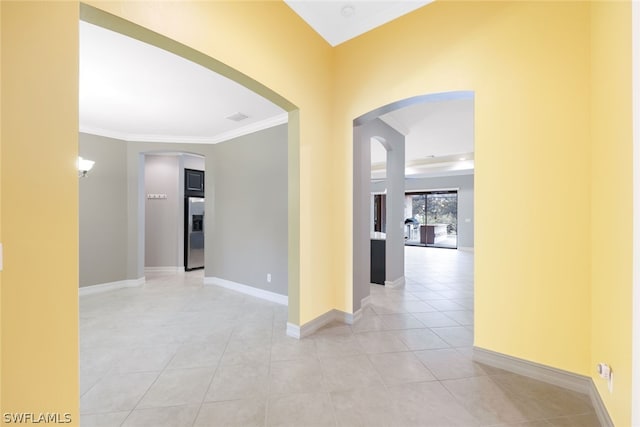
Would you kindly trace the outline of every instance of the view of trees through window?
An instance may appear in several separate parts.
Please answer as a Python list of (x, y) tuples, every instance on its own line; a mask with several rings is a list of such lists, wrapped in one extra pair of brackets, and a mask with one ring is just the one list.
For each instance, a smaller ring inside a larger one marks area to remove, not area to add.
[(412, 195), (412, 209), (413, 217), (421, 224), (447, 224), (447, 235), (457, 234), (457, 192), (451, 192), (449, 193), (429, 193), (416, 195)]
[(458, 195), (456, 190), (441, 191), (406, 193), (404, 210), (405, 216), (404, 226), (405, 230), (405, 244), (413, 246), (425, 246), (445, 248), (457, 248), (458, 216)]

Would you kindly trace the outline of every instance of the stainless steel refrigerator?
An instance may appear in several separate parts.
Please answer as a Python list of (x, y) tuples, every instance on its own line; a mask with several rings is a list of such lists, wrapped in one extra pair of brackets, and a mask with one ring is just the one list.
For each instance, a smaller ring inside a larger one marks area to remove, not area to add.
[(185, 270), (190, 270), (204, 267), (204, 225), (205, 199), (197, 197), (187, 197), (185, 200)]

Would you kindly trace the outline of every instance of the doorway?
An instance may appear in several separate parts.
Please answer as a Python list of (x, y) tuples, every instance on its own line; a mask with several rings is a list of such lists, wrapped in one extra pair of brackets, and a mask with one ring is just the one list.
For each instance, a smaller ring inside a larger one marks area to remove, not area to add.
[(458, 211), (458, 193), (456, 189), (446, 191), (430, 191), (405, 193), (405, 245), (414, 246), (422, 246), (457, 249)]

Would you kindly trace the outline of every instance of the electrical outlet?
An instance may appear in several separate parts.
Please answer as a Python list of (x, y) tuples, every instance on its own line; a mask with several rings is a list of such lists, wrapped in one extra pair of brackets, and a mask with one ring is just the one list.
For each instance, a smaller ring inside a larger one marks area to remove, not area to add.
[(270, 283), (271, 281), (271, 274), (269, 273), (267, 273), (267, 282)]
[(613, 371), (609, 365), (605, 363), (598, 363), (597, 367), (597, 371), (600, 377), (606, 380), (607, 380), (607, 384), (609, 392), (612, 393), (613, 391)]

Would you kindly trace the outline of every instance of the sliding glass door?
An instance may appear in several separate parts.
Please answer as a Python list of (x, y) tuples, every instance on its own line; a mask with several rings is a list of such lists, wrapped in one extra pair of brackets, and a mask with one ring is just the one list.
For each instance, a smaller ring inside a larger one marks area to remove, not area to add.
[(457, 191), (440, 191), (407, 193), (405, 200), (405, 244), (412, 245), (451, 248), (457, 248), (457, 226), (458, 216)]

